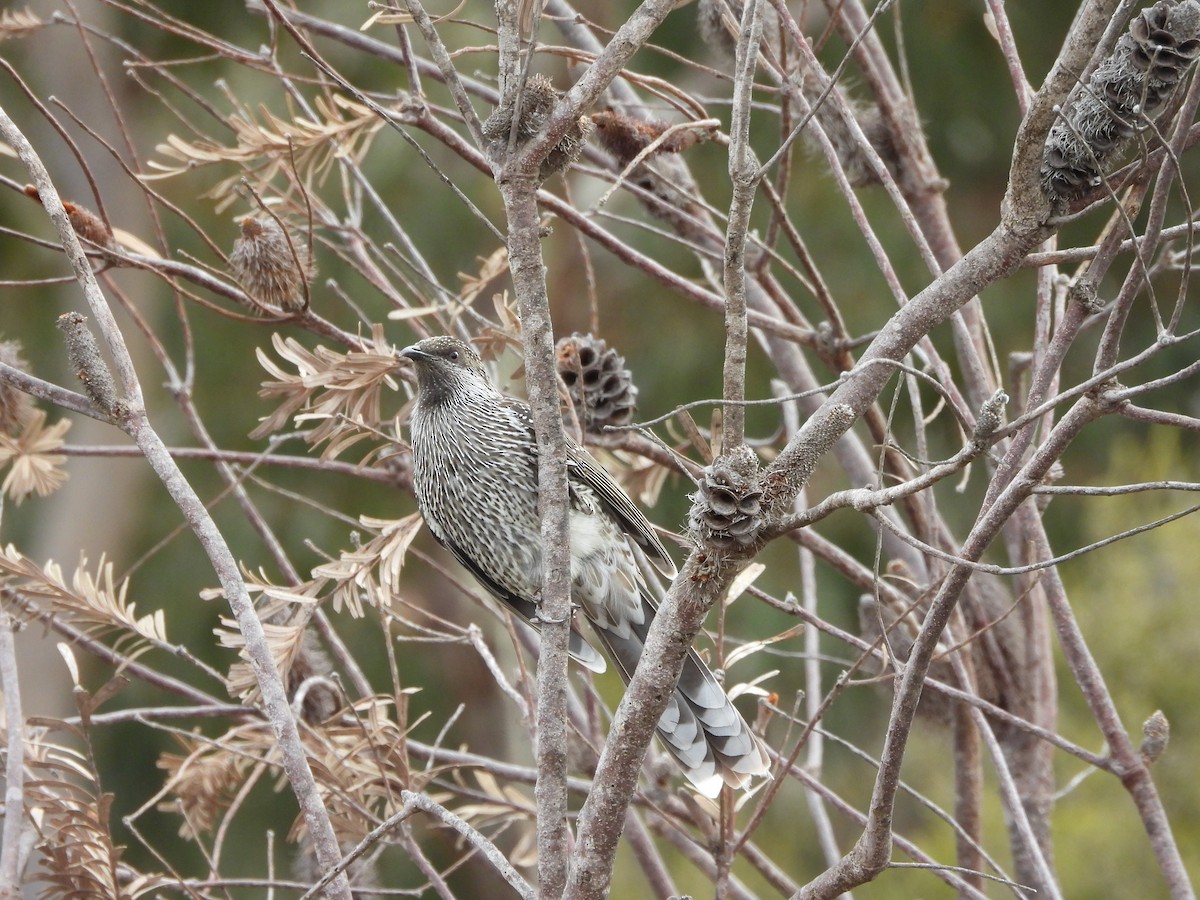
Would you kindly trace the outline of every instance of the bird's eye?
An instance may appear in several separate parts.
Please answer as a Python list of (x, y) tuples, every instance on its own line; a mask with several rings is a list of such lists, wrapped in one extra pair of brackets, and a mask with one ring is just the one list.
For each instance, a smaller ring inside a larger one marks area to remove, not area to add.
[(451, 361), (458, 361), (459, 357), (459, 351), (453, 350), (449, 352), (448, 357)]

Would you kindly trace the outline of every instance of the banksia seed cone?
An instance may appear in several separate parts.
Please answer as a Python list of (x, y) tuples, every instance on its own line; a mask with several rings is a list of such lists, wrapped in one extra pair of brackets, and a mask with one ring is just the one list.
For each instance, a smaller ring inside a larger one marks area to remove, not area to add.
[(266, 308), (288, 312), (299, 312), (308, 306), (308, 285), (316, 274), (307, 243), (298, 235), (284, 232), (283, 228), (271, 217), (246, 216), (241, 223), (241, 235), (235, 242), (230, 258), (231, 268), (243, 288), (252, 299)]
[[(32, 403), (29, 395), (6, 382), (0, 382), (0, 432), (13, 436), (20, 432), (32, 411)], [(16, 341), (0, 341), (0, 362), (23, 372), (28, 372), (27, 364), (21, 354), (21, 344)]]
[(754, 474), (746, 475), (745, 471), (753, 472), (753, 465), (740, 465), (726, 457), (720, 457), (706, 470), (695, 493), (691, 495), (693, 505), (689, 515), (689, 526), (701, 543), (720, 548), (745, 547), (755, 542), (764, 520), (761, 504), (762, 491)]
[(601, 432), (606, 425), (628, 425), (636, 408), (637, 388), (632, 382), (632, 374), (625, 366), (624, 358), (614, 350), (607, 347), (606, 342), (591, 335), (574, 334), (560, 340), (556, 346), (557, 366), (560, 375), (569, 392), (584, 431)]
[[(516, 147), (519, 147), (541, 131), (561, 96), (547, 76), (536, 74), (528, 78), (520, 93), (520, 104), (510, 103), (497, 107), (483, 125), (483, 133), (494, 149), (505, 149), (514, 132), (514, 116), (518, 117), (515, 126)], [(594, 127), (589, 117), (581, 116), (566, 132), (542, 162), (539, 171), (541, 181), (568, 168), (580, 154)]]
[(1046, 141), (1041, 174), (1043, 190), (1053, 201), (1077, 199), (1102, 182), (1102, 171), (1106, 163), (1117, 156), (1134, 134), (1144, 129), (1148, 121), (1161, 113), (1176, 87), (1200, 53), (1200, 2), (1189, 0), (1179, 3), (1162, 0), (1134, 17), (1128, 30), (1118, 41), (1112, 54), (1098, 65), (1086, 85), (1076, 86)]
[(1169, 721), (1161, 710), (1157, 710), (1143, 723), (1143, 741), (1140, 747), (1140, 753), (1147, 764), (1152, 764), (1158, 760), (1167, 748), (1169, 742), (1170, 730)]

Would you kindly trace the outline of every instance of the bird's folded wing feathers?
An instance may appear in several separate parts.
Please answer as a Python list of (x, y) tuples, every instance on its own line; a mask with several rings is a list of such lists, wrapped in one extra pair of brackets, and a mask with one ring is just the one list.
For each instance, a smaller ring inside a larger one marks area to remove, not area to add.
[[(531, 626), (537, 629), (538, 608), (537, 604), (508, 590), (493, 579), (461, 548), (430, 526), (430, 532), (439, 543), (451, 552), (456, 559), (463, 565), (488, 592), (507, 605)], [(603, 656), (594, 649), (573, 626), (569, 636), (568, 653), (578, 662), (590, 670), (599, 674), (606, 671), (607, 664)]]
[[(677, 568), (649, 521), (607, 471), (601, 467), (587, 451), (567, 435), (568, 477), (591, 488), (611, 514), (616, 518), (625, 532), (644, 552), (658, 570), (669, 577), (677, 575)], [(527, 404), (513, 398), (506, 398), (506, 405), (521, 418), (530, 430), (532, 452), (536, 455), (536, 437), (530, 409)]]
[(671, 578), (677, 574), (676, 567), (650, 522), (609, 474), (590, 455), (586, 450), (574, 444), (568, 439), (568, 477), (577, 479), (593, 489), (610, 512), (617, 518), (622, 528), (646, 554), (659, 571)]

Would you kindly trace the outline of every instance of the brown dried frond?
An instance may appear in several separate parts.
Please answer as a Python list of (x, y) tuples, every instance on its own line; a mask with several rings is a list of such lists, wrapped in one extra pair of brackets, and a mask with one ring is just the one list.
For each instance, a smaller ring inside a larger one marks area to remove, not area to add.
[[(7, 382), (0, 381), (0, 432), (13, 437), (24, 427), (33, 411), (32, 401), (30, 396)], [(28, 373), (28, 365), (21, 353), (22, 347), (19, 341), (0, 341), (0, 362), (22, 372)]]
[(491, 773), (481, 769), (455, 770), (454, 780), (477, 800), (453, 809), (456, 814), (482, 832), (517, 829), (517, 845), (505, 855), (514, 866), (528, 866), (536, 864), (536, 804), (525, 790), (513, 784), (502, 784)]
[(276, 742), (270, 727), (265, 721), (236, 726), (215, 741), (177, 736), (184, 749), (184, 754), (162, 753), (157, 762), (158, 768), (168, 773), (166, 787), (172, 799), (159, 805), (161, 811), (169, 813), (183, 812), (179, 833), (186, 839), (196, 839), (198, 832), (210, 831), (217, 823), (223, 811), (229, 807), (256, 766), (275, 757)]
[[(45, 898), (73, 897), (100, 897), (130, 900), (161, 889), (166, 883), (157, 876), (137, 875), (132, 881), (127, 878), (127, 866), (120, 861), (124, 848), (114, 844), (109, 827), (109, 816), (114, 795), (97, 793), (98, 781), (87, 756), (72, 748), (47, 742), (43, 731), (30, 734), (27, 765), (36, 777), (26, 782), (26, 798), (30, 821), (38, 837), (36, 848), (40, 865), (35, 867), (37, 882), (46, 884), (40, 895)], [(118, 864), (126, 871), (118, 874)]]
[[(423, 785), (414, 781), (406, 750), (406, 711), (402, 709), (391, 715), (394, 704), (390, 698), (370, 697), (356, 702), (353, 714), (305, 733), (306, 749), (339, 841), (359, 841), (372, 829), (401, 808), (400, 791), (420, 790)], [(298, 819), (295, 827), (300, 828), (303, 822)], [(410, 688), (406, 696), (416, 691)]]
[(0, 550), (0, 572), (9, 576), (11, 593), (23, 606), (26, 616), (50, 612), (69, 621), (93, 637), (115, 632), (121, 635), (122, 652), (133, 659), (151, 646), (167, 644), (163, 610), (139, 617), (134, 604), (127, 601), (129, 579), (114, 583), (112, 564), (102, 556), (94, 574), (87, 569), (87, 559), (83, 557), (68, 585), (59, 566), (51, 560), (40, 567), (10, 544)]
[(46, 412), (34, 408), (26, 418), (19, 433), (15, 436), (0, 430), (0, 468), (11, 461), (11, 467), (1, 486), (0, 491), (6, 494), (19, 506), (28, 495), (36, 493), (40, 498), (49, 495), (67, 480), (69, 474), (61, 468), (67, 457), (54, 452), (64, 445), (63, 437), (70, 427), (70, 421), (63, 418), (50, 427), (45, 427)]
[(241, 222), (241, 234), (235, 241), (229, 260), (232, 269), (242, 287), (251, 298), (271, 311), (300, 312), (309, 306), (309, 285), (317, 273), (307, 240), (299, 234), (285, 229), (271, 216), (246, 216)]
[(27, 7), (23, 10), (5, 10), (0, 13), (0, 42), (12, 39), (18, 39), (26, 37), (47, 26), (47, 22), (31, 12)]
[[(302, 731), (305, 748), (339, 841), (357, 843), (374, 827), (401, 808), (400, 792), (407, 789), (420, 790), (424, 783), (414, 782), (405, 747), (404, 709), (391, 716), (394, 705), (392, 698), (372, 697), (357, 701), (352, 715), (343, 716), (336, 722), (310, 726)], [(192, 839), (197, 831), (212, 831), (259, 764), (280, 765), (271, 727), (263, 721), (236, 726), (214, 740), (181, 736), (183, 753), (163, 753), (157, 766), (168, 773), (166, 788), (173, 800), (159, 806), (165, 812), (183, 811), (180, 835)], [(303, 818), (298, 816), (289, 837), (294, 841), (303, 838)], [(281, 777), (275, 779), (276, 790), (284, 790), (287, 781)]]
[(360, 515), (362, 527), (376, 536), (354, 550), (343, 551), (337, 561), (324, 564), (313, 570), (313, 576), (335, 581), (332, 599), (335, 611), (339, 611), (344, 603), (353, 617), (363, 616), (362, 598), (378, 607), (387, 607), (399, 590), (400, 575), (410, 544), (420, 529), (422, 520), (419, 514), (415, 513), (398, 520), (384, 520)]
[[(332, 669), (323, 658), (323, 652), (311, 635), (309, 625), (313, 607), (326, 588), (327, 580), (319, 578), (298, 585), (276, 586), (261, 572), (243, 571), (248, 593), (258, 596), (256, 611), (262, 621), (272, 656), (291, 693), (309, 676), (329, 673)], [(245, 642), (234, 620), (223, 618), (215, 632), (223, 646), (237, 649), (244, 658), (231, 666), (227, 679), (227, 687), (230, 693), (252, 703), (259, 699), (258, 681), (243, 654)], [(324, 691), (318, 694), (310, 690), (306, 693), (304, 707), (306, 721), (319, 721), (334, 712), (339, 701)], [(223, 595), (221, 589), (207, 589), (200, 595), (207, 600)]]
[(459, 293), (459, 299), (464, 307), (471, 305), (494, 280), (509, 275), (509, 263), (507, 247), (501, 245), (488, 257), (480, 260), (480, 270), (475, 274), (459, 272), (458, 277), (463, 285)]
[[(162, 174), (143, 178), (161, 178), (184, 174), (199, 166), (233, 162), (250, 171), (257, 185), (266, 185), (282, 172), (291, 178), (293, 162), (300, 178), (320, 178), (337, 158), (347, 157), (360, 162), (368, 150), (372, 139), (385, 122), (369, 108), (343, 96), (319, 97), (314, 101), (318, 117), (315, 121), (300, 113), (286, 120), (261, 107), (257, 121), (248, 111), (236, 111), (226, 120), (237, 136), (233, 147), (206, 140), (189, 142), (173, 134), (155, 149), (167, 162), (150, 161), (149, 166)], [(221, 181), (207, 196), (222, 198), (236, 196), (235, 189), (246, 171)]]
[(257, 358), (274, 379), (263, 382), (259, 395), (265, 399), (282, 398), (281, 405), (250, 434), (256, 440), (281, 429), (295, 416), (297, 424), (314, 419), (321, 423), (306, 439), (313, 446), (330, 440), (321, 459), (331, 459), (356, 443), (371, 436), (372, 432), (361, 426), (374, 427), (380, 422), (380, 394), (383, 387), (396, 388), (392, 373), (396, 366), (394, 351), (384, 338), (382, 327), (377, 325), (372, 329), (372, 347), (368, 350), (341, 354), (324, 347), (309, 351), (291, 337), (271, 336), (276, 353), (295, 366), (295, 374), (286, 372), (260, 349)]
[[(245, 640), (233, 619), (221, 617), (220, 626), (213, 630), (222, 646), (239, 651), (239, 660), (231, 666), (226, 681), (227, 690), (248, 705), (255, 705), (260, 697), (258, 680), (245, 652)], [(286, 677), (302, 647), (306, 623), (275, 623), (267, 621), (262, 625), (266, 641), (270, 650), (272, 659), (279, 672)]]
[[(519, 354), (523, 354), (522, 332), (521, 323), (513, 299), (506, 290), (492, 294), (493, 306), (498, 327), (487, 325), (482, 328), (471, 341), (483, 360), (496, 360), (509, 348), (515, 349)], [(524, 369), (519, 369), (518, 376)]]

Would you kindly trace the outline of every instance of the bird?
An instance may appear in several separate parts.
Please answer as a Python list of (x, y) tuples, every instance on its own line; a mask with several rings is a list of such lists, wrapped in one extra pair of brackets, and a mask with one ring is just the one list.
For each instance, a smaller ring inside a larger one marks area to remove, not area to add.
[[(419, 509), (430, 532), (495, 598), (536, 629), (542, 578), (542, 542), (538, 504), (538, 452), (530, 406), (497, 390), (474, 349), (456, 337), (438, 336), (422, 340), (398, 352), (415, 367), (417, 392), (409, 423), (413, 486)], [(606, 470), (584, 448), (567, 436), (567, 454), (572, 607), (580, 609), (599, 645), (608, 653), (625, 683), (633, 676), (657, 607), (635, 556), (635, 546), (664, 574), (672, 578), (677, 568), (648, 520)], [(765, 748), (696, 651), (689, 648), (677, 686), (657, 726), (657, 734), (696, 790), (714, 799), (724, 786), (747, 788), (756, 777), (769, 775), (770, 759)], [(606, 669), (605, 660), (572, 621), (568, 652), (578, 663), (599, 674)]]

